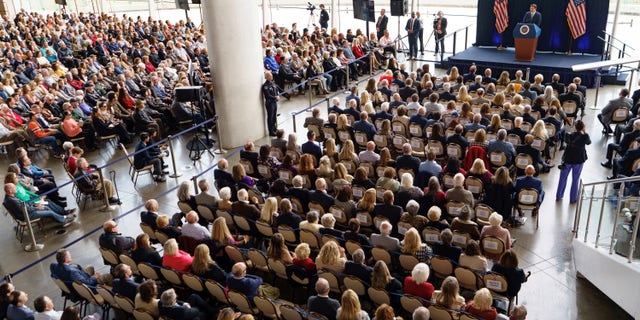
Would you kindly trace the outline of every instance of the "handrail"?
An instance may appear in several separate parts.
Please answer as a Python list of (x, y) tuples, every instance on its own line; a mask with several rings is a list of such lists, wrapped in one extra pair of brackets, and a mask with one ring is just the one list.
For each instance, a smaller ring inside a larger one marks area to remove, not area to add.
[[(614, 40), (619, 42), (622, 43), (623, 43), (623, 41), (615, 37), (611, 34), (606, 31), (607, 30), (602, 30), (603, 33), (608, 36)], [(628, 45), (625, 45), (632, 50), (636, 50), (634, 48)]]
[[(603, 219), (605, 213), (604, 208), (606, 200), (610, 197), (607, 193), (610, 184), (619, 184), (620, 186), (615, 196), (618, 201), (615, 208), (613, 226), (611, 234), (611, 238), (609, 244), (609, 255), (613, 255), (614, 251), (614, 246), (617, 240), (616, 238), (618, 221), (622, 207), (622, 201), (625, 195), (626, 182), (633, 182), (640, 181), (640, 176), (634, 176), (622, 178), (585, 183), (580, 179), (579, 188), (579, 196), (574, 217), (574, 224), (572, 232), (576, 240), (578, 237), (579, 229), (582, 212), (582, 206), (585, 199), (589, 199), (589, 208), (586, 214), (586, 219), (583, 242), (587, 243), (590, 229), (590, 222), (592, 214), (593, 200), (602, 200), (600, 207), (594, 245), (595, 248), (598, 248), (601, 235)], [(633, 255), (635, 251), (635, 247), (637, 235), (637, 229), (640, 223), (640, 219), (636, 218), (634, 222), (633, 229), (629, 243), (629, 250), (627, 258), (629, 263), (633, 263)], [(602, 196), (594, 196), (596, 186), (604, 185)], [(585, 197), (586, 187), (591, 187), (590, 195)]]
[(451, 37), (456, 33), (460, 31), (464, 30), (474, 25), (474, 23), (473, 23), (471, 24), (470, 24), (464, 27), (458, 29), (452, 32), (447, 34), (444, 38), (447, 39), (445, 38)]

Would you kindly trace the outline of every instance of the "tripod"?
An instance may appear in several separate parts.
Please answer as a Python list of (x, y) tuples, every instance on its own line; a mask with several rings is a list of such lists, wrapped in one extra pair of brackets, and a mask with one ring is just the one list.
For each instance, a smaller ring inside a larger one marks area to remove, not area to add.
[(306, 26), (310, 27), (312, 24), (315, 28), (316, 24), (316, 15), (313, 10), (310, 10), (310, 16), (309, 14), (308, 25)]
[(401, 34), (400, 31), (400, 17), (398, 17), (398, 34), (394, 41), (396, 44), (397, 49), (396, 52), (398, 53), (402, 52), (404, 53), (409, 52), (409, 48), (407, 46), (402, 40)]
[[(214, 141), (208, 137), (208, 130), (203, 125), (201, 128), (195, 131), (194, 136), (191, 141), (187, 144), (187, 148), (190, 150), (189, 154), (189, 158), (194, 162), (201, 159), (201, 155), (206, 151), (210, 154), (212, 158), (215, 157), (211, 150)], [(192, 107), (192, 120), (195, 125), (196, 122), (195, 111)], [(197, 104), (199, 105), (201, 114), (202, 114), (202, 99), (200, 99)], [(203, 132), (205, 140), (204, 141), (200, 136)]]

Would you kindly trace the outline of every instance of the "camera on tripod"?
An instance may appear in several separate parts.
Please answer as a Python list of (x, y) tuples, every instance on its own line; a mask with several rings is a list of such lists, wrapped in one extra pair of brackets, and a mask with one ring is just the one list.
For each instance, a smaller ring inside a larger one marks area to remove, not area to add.
[(311, 11), (312, 14), (313, 12), (316, 8), (315, 5), (311, 4), (313, 3), (308, 2), (308, 7), (305, 9)]

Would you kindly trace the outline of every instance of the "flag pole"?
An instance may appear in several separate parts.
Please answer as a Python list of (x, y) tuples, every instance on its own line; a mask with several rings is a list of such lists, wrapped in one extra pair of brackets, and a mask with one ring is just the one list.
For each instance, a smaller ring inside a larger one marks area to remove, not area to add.
[(572, 56), (572, 50), (573, 38), (574, 37), (570, 36), (569, 49), (569, 50), (567, 54), (568, 56)]
[(503, 51), (504, 49), (503, 45), (502, 47), (503, 39), (503, 33), (500, 33), (500, 43), (498, 47), (497, 48), (498, 51)]

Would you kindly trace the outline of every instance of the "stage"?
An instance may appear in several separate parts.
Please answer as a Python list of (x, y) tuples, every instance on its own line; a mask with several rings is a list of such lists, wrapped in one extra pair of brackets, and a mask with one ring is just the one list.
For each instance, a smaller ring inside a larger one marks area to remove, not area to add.
[(586, 54), (573, 54), (571, 57), (564, 53), (537, 52), (533, 62), (519, 62), (514, 60), (515, 54), (515, 48), (510, 48), (500, 51), (493, 47), (471, 47), (466, 50), (450, 57), (443, 63), (448, 64), (448, 67), (457, 66), (459, 70), (460, 74), (466, 74), (470, 65), (474, 63), (478, 66), (477, 74), (483, 75), (486, 68), (491, 68), (493, 77), (498, 78), (502, 70), (508, 70), (512, 80), (516, 70), (521, 70), (526, 73), (527, 68), (531, 68), (529, 81), (533, 82), (533, 77), (539, 73), (543, 75), (545, 83), (550, 82), (551, 77), (554, 73), (558, 73), (561, 77), (561, 82), (569, 84), (576, 75), (582, 78), (582, 84), (590, 88), (595, 87), (596, 77), (596, 71), (592, 70), (577, 72), (572, 72), (571, 65), (596, 62), (601, 60), (600, 55)]

